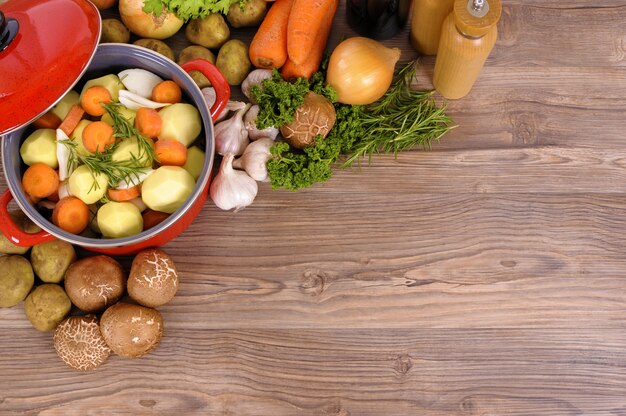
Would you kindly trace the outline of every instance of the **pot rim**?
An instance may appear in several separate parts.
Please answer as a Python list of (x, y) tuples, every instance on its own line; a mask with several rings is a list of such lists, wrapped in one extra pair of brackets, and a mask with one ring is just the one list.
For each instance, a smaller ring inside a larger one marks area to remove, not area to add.
[[(113, 248), (133, 245), (150, 239), (163, 232), (183, 217), (189, 208), (204, 191), (210, 177), (215, 155), (215, 144), (214, 139), (207, 139), (214, 136), (213, 123), (208, 106), (204, 100), (201, 90), (185, 70), (169, 59), (147, 48), (131, 44), (103, 43), (98, 45), (89, 63), (91, 63), (96, 54), (109, 52), (118, 53), (117, 49), (131, 51), (132, 55), (152, 61), (178, 77), (186, 79), (189, 86), (180, 85), (192, 100), (194, 105), (198, 107), (202, 105), (208, 117), (204, 117), (201, 110), (199, 109), (204, 129), (204, 134), (207, 140), (204, 165), (193, 192), (179, 208), (161, 223), (149, 229), (128, 237), (107, 239), (103, 238), (90, 238), (68, 233), (44, 218), (30, 203), (21, 187), (21, 180), (16, 184), (17, 178), (11, 178), (7, 169), (10, 162), (9, 141), (7, 136), (1, 136), (2, 144), (2, 160), (5, 179), (17, 205), (37, 226), (57, 238), (78, 246), (98, 248)], [(20, 134), (31, 125), (27, 125), (9, 134)], [(72, 86), (72, 88), (78, 83), (89, 69), (89, 64), (85, 70)], [(120, 66), (126, 66), (124, 62), (120, 62)], [(22, 136), (16, 140), (21, 140)]]

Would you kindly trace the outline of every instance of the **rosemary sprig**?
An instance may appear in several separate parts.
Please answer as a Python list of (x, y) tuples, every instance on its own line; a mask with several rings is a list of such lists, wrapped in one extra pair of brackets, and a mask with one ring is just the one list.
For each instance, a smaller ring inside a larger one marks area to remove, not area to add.
[[(157, 159), (155, 152), (150, 139), (143, 136), (137, 128), (126, 118), (119, 112), (120, 103), (115, 102), (107, 104), (102, 104), (106, 111), (111, 117), (113, 121), (114, 136), (120, 140), (131, 139), (129, 138), (136, 137), (138, 144), (138, 155), (136, 155), (137, 159), (143, 159), (145, 154), (147, 159), (150, 163)], [(116, 144), (107, 150), (111, 153), (115, 150)]]
[[(83, 156), (79, 156), (82, 163), (88, 167), (93, 176), (100, 174), (104, 174), (108, 179), (108, 183), (110, 187), (116, 187), (122, 181), (139, 183), (140, 179), (140, 174), (144, 173), (147, 169), (140, 160), (133, 156), (132, 160), (118, 161), (111, 160), (111, 154), (107, 152), (105, 153), (96, 153), (95, 155)], [(97, 190), (98, 184), (94, 180), (94, 184)]]
[[(154, 150), (146, 138), (139, 133), (130, 122), (120, 114), (116, 104), (107, 104), (106, 107), (114, 122), (114, 134), (119, 140), (105, 151), (85, 156), (79, 154), (77, 150), (78, 144), (72, 140), (60, 140), (59, 142), (67, 147), (69, 151), (67, 166), (69, 173), (81, 164), (87, 166), (94, 180), (89, 191), (99, 189), (99, 185), (95, 178), (98, 174), (105, 174), (109, 187), (115, 187), (122, 181), (139, 183), (141, 174), (147, 170), (147, 160), (154, 161)], [(112, 159), (112, 155), (122, 140), (133, 138), (137, 139), (138, 155), (131, 154), (131, 160), (117, 161)], [(133, 134), (134, 130), (138, 134)]]
[(445, 114), (446, 104), (439, 106), (433, 98), (434, 91), (418, 91), (411, 89), (410, 85), (415, 69), (416, 62), (404, 66), (399, 72), (396, 80), (380, 101), (367, 107), (360, 115), (359, 123), (364, 134), (361, 139), (356, 142), (351, 150), (351, 155), (343, 162), (342, 167), (348, 167), (361, 158), (367, 156), (370, 162), (373, 154), (388, 153), (396, 153), (418, 146), (429, 150), (433, 141), (437, 141), (455, 126), (451, 126), (453, 120)]

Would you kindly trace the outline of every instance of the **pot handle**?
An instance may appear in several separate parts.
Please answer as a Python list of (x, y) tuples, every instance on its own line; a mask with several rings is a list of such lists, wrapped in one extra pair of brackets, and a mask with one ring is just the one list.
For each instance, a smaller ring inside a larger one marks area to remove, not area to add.
[(210, 81), (216, 93), (216, 98), (215, 102), (211, 108), (210, 112), (213, 122), (215, 121), (224, 109), (230, 98), (230, 87), (226, 80), (217, 67), (207, 60), (203, 59), (194, 59), (182, 65), (182, 67), (185, 71), (189, 72), (193, 70), (198, 70)]
[(56, 239), (54, 236), (43, 230), (36, 233), (27, 233), (20, 229), (13, 221), (8, 212), (8, 204), (14, 197), (8, 189), (0, 196), (0, 231), (6, 236), (9, 241), (18, 246), (23, 247), (28, 247)]

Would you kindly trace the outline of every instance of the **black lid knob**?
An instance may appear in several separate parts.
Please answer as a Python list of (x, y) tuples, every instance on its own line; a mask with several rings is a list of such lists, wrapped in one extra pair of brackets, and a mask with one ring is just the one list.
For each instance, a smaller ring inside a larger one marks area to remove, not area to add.
[(8, 20), (0, 9), (0, 52), (7, 48), (8, 46), (15, 37), (19, 29), (19, 24), (16, 19), (8, 18)]

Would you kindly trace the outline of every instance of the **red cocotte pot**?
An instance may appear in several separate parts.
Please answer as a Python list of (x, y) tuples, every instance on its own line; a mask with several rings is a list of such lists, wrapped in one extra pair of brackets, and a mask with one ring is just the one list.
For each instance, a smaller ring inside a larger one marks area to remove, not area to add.
[[(181, 66), (149, 49), (129, 44), (98, 44), (100, 33), (100, 17), (96, 8), (88, 0), (49, 0), (45, 2), (24, 0), (10, 0), (0, 6), (4, 15), (0, 20), (0, 28), (5, 32), (16, 31), (15, 35), (4, 36), (0, 30), (0, 39), (13, 38), (8, 45), (0, 46), (0, 130), (3, 168), (9, 188), (0, 194), (0, 229), (15, 245), (30, 246), (57, 238), (93, 251), (113, 255), (132, 254), (144, 248), (163, 245), (183, 232), (198, 215), (207, 198), (215, 150), (213, 121), (225, 107), (230, 97), (230, 87), (216, 67), (206, 60), (195, 60)], [(206, 155), (201, 174), (192, 193), (180, 208), (158, 225), (130, 237), (110, 239), (92, 238), (69, 233), (57, 227), (36, 209), (23, 189), (20, 179), (26, 167), (21, 160), (19, 148), (24, 140), (34, 129), (28, 124), (50, 109), (72, 88), (79, 91), (87, 80), (110, 74), (116, 74), (128, 68), (142, 68), (177, 83), (183, 91), (183, 100), (197, 107), (202, 119), (202, 132), (196, 143), (203, 149)], [(25, 233), (14, 224), (8, 213), (7, 206), (12, 199), (42, 231), (34, 234)], [(211, 81), (217, 96), (215, 104), (209, 109), (200, 90), (186, 71), (199, 70)], [(39, 73), (28, 73), (29, 84), (19, 79), (21, 73), (36, 67)], [(51, 35), (42, 29), (49, 26), (66, 27), (66, 31), (56, 28)], [(38, 57), (37, 51), (45, 47), (46, 53)], [(33, 29), (38, 15), (41, 26)]]

